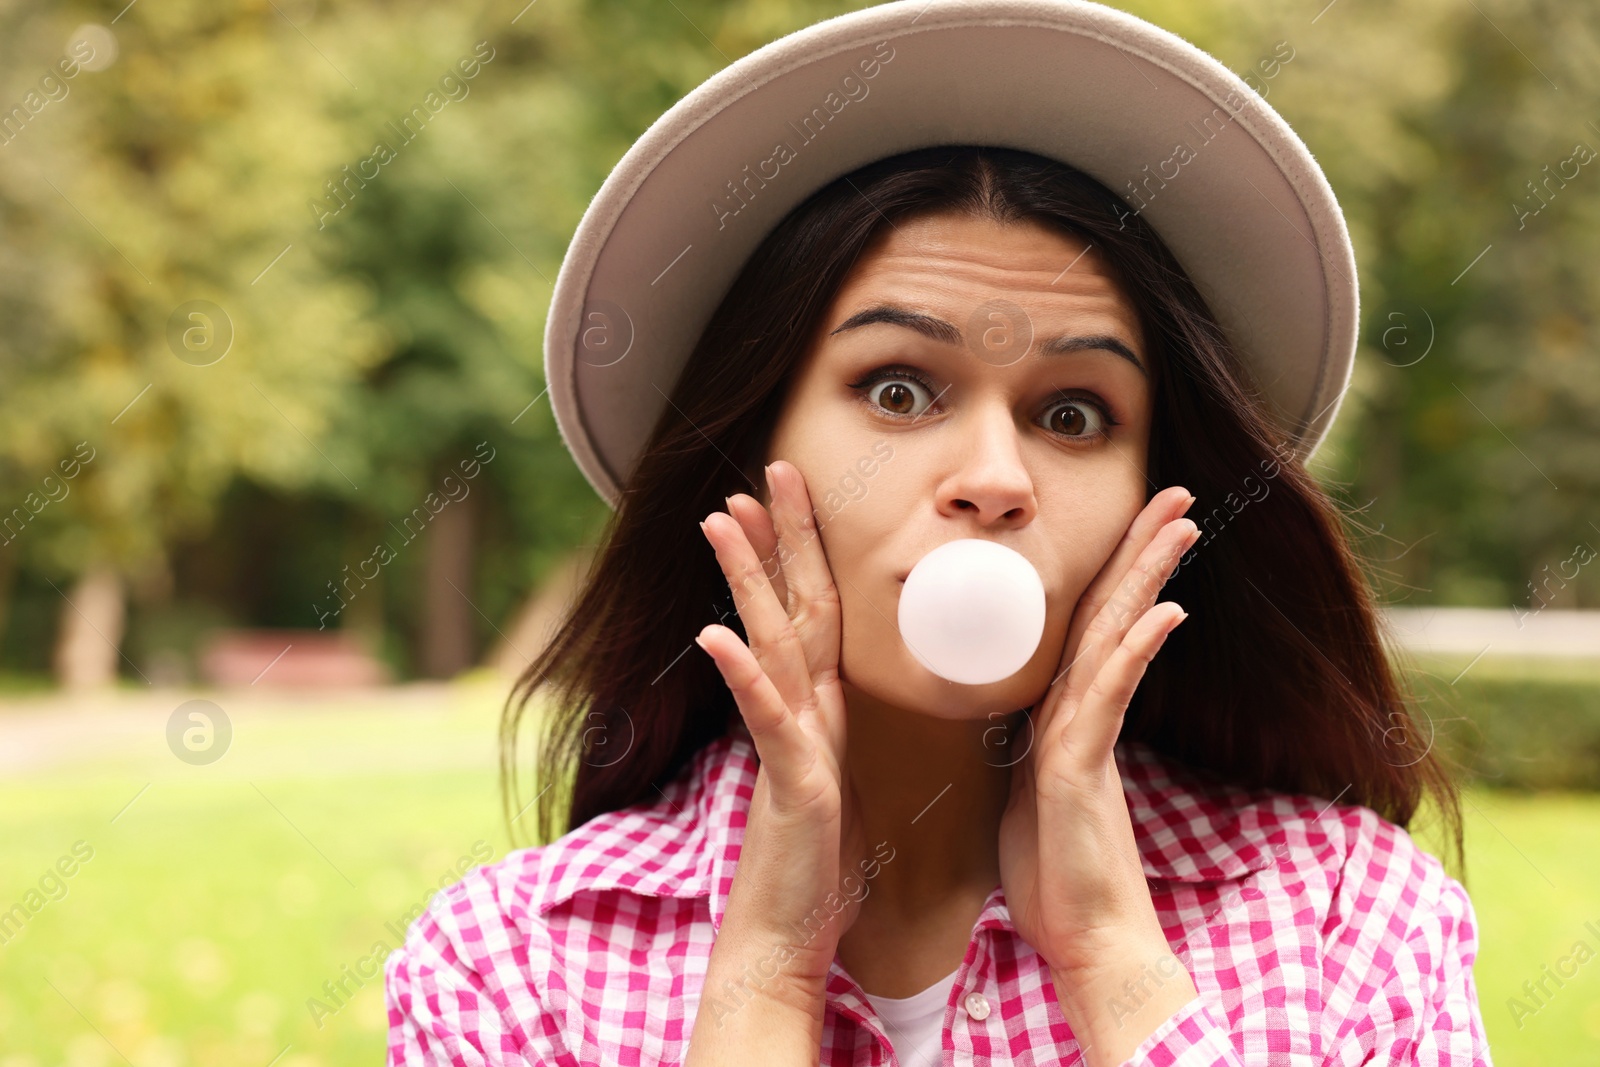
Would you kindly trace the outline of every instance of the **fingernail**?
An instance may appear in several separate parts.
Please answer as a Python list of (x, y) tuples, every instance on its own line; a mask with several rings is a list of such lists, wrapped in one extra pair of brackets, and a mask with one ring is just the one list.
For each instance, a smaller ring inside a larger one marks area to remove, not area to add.
[(1184, 513), (1192, 506), (1196, 499), (1195, 495), (1190, 494), (1184, 504)]
[(706, 647), (701, 635), (697, 634), (694, 639), (695, 644), (702, 648), (704, 650), (709, 651)]
[(725, 498), (725, 504), (730, 515), (733, 507), (731, 500), (731, 495), (726, 497)]

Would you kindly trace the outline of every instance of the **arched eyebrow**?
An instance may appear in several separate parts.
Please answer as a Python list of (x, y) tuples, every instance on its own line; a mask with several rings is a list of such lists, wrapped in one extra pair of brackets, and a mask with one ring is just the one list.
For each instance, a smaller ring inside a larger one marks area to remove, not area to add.
[[(945, 320), (895, 304), (880, 303), (855, 313), (830, 332), (830, 336), (871, 324), (888, 324), (911, 329), (936, 341), (948, 344), (960, 344), (963, 336), (958, 328)], [(1128, 343), (1114, 335), (1101, 334), (1082, 336), (1059, 336), (1038, 341), (1039, 351), (1045, 355), (1058, 355), (1077, 351), (1098, 349), (1110, 352), (1130, 362), (1148, 377), (1147, 369)]]

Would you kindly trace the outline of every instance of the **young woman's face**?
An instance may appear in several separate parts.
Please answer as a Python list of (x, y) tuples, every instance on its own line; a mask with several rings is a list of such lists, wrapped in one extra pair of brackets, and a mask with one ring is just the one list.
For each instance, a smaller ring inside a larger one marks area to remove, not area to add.
[[(902, 221), (887, 230), (861, 257), (830, 307), (778, 421), (767, 459), (791, 461), (805, 477), (842, 607), (841, 675), (850, 686), (893, 706), (948, 718), (974, 718), (1030, 706), (1059, 672), (1068, 625), (1076, 603), (1148, 498), (1147, 457), (1154, 372), (1133, 307), (1107, 273), (1094, 248), (1035, 223), (1004, 225), (950, 213)], [(959, 538), (987, 538), (1018, 551), (1036, 567), (1046, 591), (1046, 622), (1040, 646), (1022, 671), (981, 687), (951, 683), (923, 667), (901, 640), (896, 620), (902, 580), (930, 549)]]

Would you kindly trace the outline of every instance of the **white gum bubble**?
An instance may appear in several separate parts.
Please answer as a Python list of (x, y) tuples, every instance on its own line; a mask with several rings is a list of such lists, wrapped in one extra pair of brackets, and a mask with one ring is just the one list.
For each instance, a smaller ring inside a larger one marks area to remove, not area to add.
[(949, 681), (970, 685), (990, 684), (1013, 675), (1030, 660), (1042, 637), (1045, 618), (1045, 591), (1037, 571), (1023, 555), (1003, 545), (983, 539), (957, 539), (933, 549), (918, 562), (905, 579), (899, 600), (898, 619), (900, 634), (915, 658), (933, 673)]

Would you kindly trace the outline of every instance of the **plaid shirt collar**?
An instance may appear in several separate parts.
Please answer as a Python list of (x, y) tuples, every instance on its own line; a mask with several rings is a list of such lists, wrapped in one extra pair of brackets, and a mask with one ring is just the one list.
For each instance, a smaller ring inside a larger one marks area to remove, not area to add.
[[(719, 928), (740, 849), (758, 766), (753, 743), (741, 725), (702, 749), (654, 801), (601, 815), (611, 833), (571, 835), (546, 848), (530, 891), (530, 905), (541, 915), (584, 890), (623, 889), (642, 896), (709, 897), (712, 926)], [(1245, 800), (1252, 795), (1229, 785), (1206, 783), (1141, 743), (1118, 741), (1114, 751), (1146, 878), (1192, 882), (1230, 881), (1274, 863), (1269, 835), (1275, 827), (1261, 823)], [(990, 927), (1015, 930), (998, 885), (981, 911), (975, 930)]]

